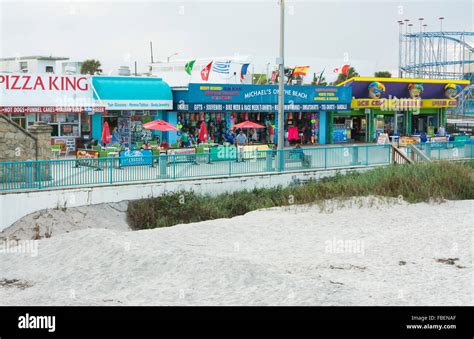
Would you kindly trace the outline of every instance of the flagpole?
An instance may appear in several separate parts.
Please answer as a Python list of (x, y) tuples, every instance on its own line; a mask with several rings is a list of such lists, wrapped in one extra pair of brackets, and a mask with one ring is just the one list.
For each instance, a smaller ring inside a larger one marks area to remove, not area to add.
[(278, 166), (279, 170), (283, 170), (283, 159), (284, 139), (284, 15), (285, 7), (284, 0), (280, 0), (280, 41), (279, 70), (279, 85), (278, 108), (278, 140), (277, 144), (278, 156)]

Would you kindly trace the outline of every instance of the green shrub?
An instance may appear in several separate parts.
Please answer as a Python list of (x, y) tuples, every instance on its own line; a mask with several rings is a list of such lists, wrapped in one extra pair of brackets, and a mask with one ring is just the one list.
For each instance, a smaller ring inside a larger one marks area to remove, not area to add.
[(128, 219), (132, 229), (143, 229), (170, 226), (183, 223), (188, 223), (221, 218), (229, 218), (247, 213), (254, 210), (279, 206), (314, 203), (329, 199), (345, 199), (355, 196), (364, 196), (373, 195), (387, 197), (397, 197), (402, 196), (405, 201), (413, 203), (425, 201), (447, 199), (451, 200), (474, 199), (474, 160), (464, 163), (444, 162), (426, 163), (380, 167), (363, 173), (355, 172), (344, 175), (338, 174), (334, 177), (310, 182), (302, 185), (283, 188), (256, 189), (219, 195), (214, 197), (197, 195), (191, 192), (185, 192), (170, 194), (155, 198), (133, 201), (129, 203), (128, 212)]

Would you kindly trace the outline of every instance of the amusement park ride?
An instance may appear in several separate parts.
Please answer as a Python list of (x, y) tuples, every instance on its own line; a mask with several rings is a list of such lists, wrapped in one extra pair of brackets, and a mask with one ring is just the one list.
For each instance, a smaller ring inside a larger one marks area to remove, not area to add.
[(416, 78), (459, 79), (466, 79), (471, 81), (471, 85), (466, 87), (458, 96), (459, 105), (456, 109), (452, 110), (450, 115), (458, 117), (474, 116), (474, 32), (448, 31), (443, 31), (442, 26), (444, 17), (439, 17), (440, 31), (434, 32), (426, 32), (427, 25), (423, 23), (425, 18), (418, 18), (419, 28), (417, 32), (414, 31), (414, 24), (408, 19), (398, 21), (399, 27), (399, 77)]

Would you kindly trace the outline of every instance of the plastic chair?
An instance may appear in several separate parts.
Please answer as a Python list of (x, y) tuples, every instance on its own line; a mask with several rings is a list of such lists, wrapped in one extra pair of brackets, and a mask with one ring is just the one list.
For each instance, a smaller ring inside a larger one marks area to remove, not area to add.
[(61, 145), (59, 144), (53, 144), (55, 145), (51, 145), (51, 151), (53, 155), (57, 158), (58, 158), (61, 153)]

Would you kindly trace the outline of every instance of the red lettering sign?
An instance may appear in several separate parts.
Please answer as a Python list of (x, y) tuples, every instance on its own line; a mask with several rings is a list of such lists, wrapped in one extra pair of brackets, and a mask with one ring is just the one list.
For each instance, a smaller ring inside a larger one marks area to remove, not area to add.
[[(0, 106), (0, 114), (3, 113), (21, 114), (28, 113), (78, 113), (87, 112), (85, 107), (43, 107), (35, 107), (19, 106), (21, 107), (13, 106)], [(94, 113), (102, 113), (106, 112), (105, 107), (94, 107), (92, 109)]]
[(29, 75), (2, 74), (0, 77), (0, 90), (34, 90), (67, 91), (89, 91), (89, 85), (86, 77), (55, 76)]

